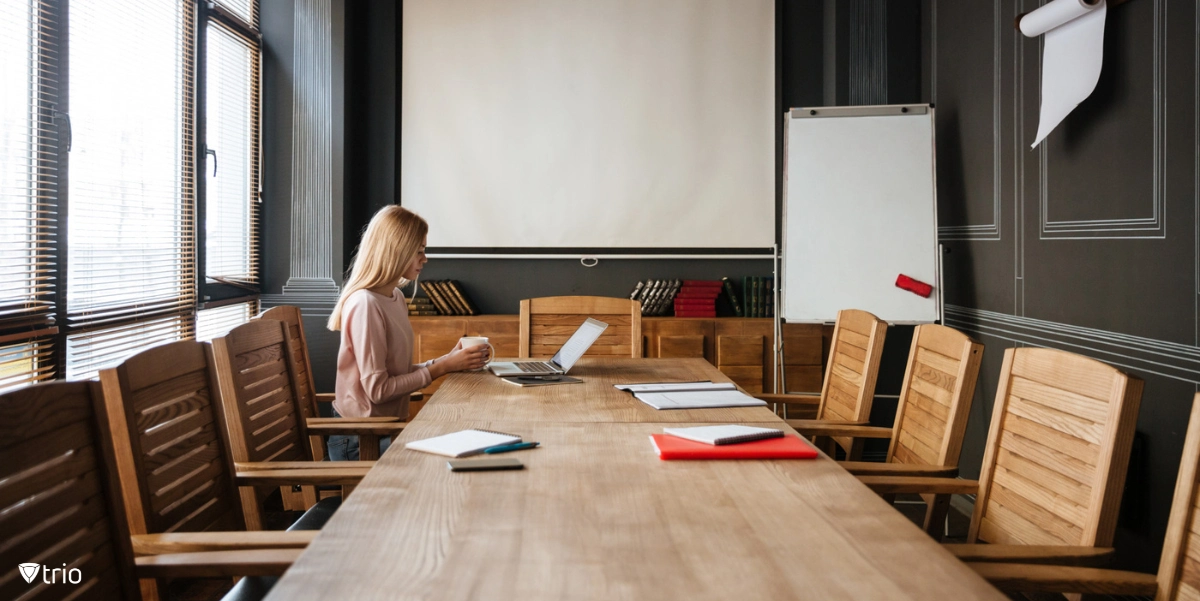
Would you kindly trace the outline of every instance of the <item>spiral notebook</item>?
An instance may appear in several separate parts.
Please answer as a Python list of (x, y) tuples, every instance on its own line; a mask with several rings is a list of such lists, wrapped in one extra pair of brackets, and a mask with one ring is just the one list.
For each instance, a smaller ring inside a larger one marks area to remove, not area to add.
[(491, 447), (521, 442), (521, 437), (516, 435), (477, 429), (470, 429), (407, 443), (404, 448), (456, 458), (478, 454)]
[(680, 428), (664, 428), (664, 434), (712, 445), (722, 445), (743, 443), (772, 438), (778, 438), (784, 436), (784, 432), (778, 429), (736, 425), (714, 425), (710, 426), (704, 426)]

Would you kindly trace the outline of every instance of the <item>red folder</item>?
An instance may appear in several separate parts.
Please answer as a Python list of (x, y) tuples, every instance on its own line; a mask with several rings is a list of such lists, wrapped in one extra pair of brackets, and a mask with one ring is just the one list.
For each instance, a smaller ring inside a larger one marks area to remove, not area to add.
[(663, 434), (651, 434), (652, 442), (662, 460), (723, 459), (812, 459), (818, 456), (817, 450), (798, 436), (787, 435), (783, 437), (736, 444), (712, 445)]

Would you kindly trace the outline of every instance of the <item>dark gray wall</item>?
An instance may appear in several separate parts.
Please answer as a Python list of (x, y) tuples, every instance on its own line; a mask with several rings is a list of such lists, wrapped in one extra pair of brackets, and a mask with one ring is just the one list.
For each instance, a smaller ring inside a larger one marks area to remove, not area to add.
[(1013, 17), (1031, 4), (1012, 0), (984, 3), (930, 0), (925, 29), (928, 33), (926, 92), (937, 108), (939, 235), (950, 251), (945, 260), (947, 323), (976, 335), (987, 347), (962, 457), (963, 475), (977, 475), (1004, 348), (1017, 345), (1048, 346), (1084, 354), (1123, 368), (1147, 381), (1117, 540), (1120, 564), (1152, 571), (1157, 565), (1189, 411), (1200, 376), (1197, 347), (1197, 202), (1197, 39), (1196, 4), (1179, 0), (1142, 0), (1115, 7), (1108, 12), (1103, 69), (1097, 88), (1037, 150), (1028, 148), (1037, 129), (1040, 94), (1040, 44), (1015, 32)]

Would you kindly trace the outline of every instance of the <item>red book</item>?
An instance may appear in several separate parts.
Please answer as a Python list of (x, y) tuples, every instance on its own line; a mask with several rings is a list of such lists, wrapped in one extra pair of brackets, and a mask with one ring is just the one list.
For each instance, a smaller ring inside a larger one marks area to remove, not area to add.
[(715, 299), (684, 298), (677, 298), (673, 301), (676, 306), (698, 306), (711, 308), (715, 306)]
[(696, 287), (714, 287), (719, 288), (723, 286), (722, 282), (718, 280), (683, 280), (682, 285), (683, 288)]
[(698, 459), (812, 459), (818, 456), (817, 450), (798, 436), (786, 435), (782, 437), (736, 444), (712, 445), (663, 434), (653, 434), (649, 436), (661, 460), (681, 459), (685, 460)]
[(691, 298), (714, 299), (719, 296), (720, 291), (716, 289), (709, 291), (680, 291), (676, 296), (676, 298)]
[(713, 318), (717, 316), (715, 310), (710, 310), (706, 311), (702, 310), (698, 311), (690, 310), (682, 310), (676, 309), (674, 316), (677, 317), (696, 317)]

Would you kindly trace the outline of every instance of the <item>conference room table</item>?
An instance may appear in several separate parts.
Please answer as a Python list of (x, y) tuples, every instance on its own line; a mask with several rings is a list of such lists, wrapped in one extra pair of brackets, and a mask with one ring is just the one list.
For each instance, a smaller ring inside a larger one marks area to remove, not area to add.
[[(732, 599), (1007, 599), (825, 454), (813, 460), (661, 461), (648, 438), (668, 426), (739, 423), (792, 430), (766, 407), (657, 411), (612, 384), (660, 381), (730, 380), (702, 359), (587, 359), (570, 372), (585, 383), (521, 388), (484, 373), (452, 374), (372, 469), (266, 598), (270, 601), (305, 599), (438, 599), (453, 600), (674, 599), (728, 601)], [(469, 428), (481, 428), (519, 435), (542, 446), (506, 455), (522, 460), (525, 470), (450, 473), (446, 457), (404, 449), (404, 443)]]

